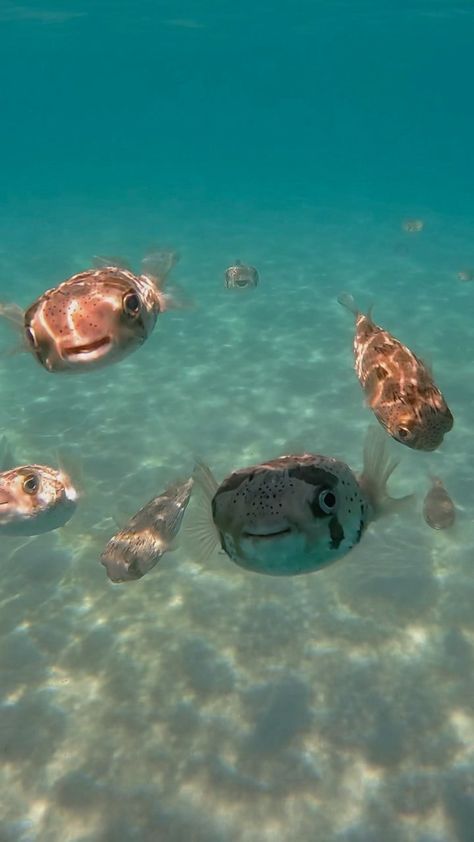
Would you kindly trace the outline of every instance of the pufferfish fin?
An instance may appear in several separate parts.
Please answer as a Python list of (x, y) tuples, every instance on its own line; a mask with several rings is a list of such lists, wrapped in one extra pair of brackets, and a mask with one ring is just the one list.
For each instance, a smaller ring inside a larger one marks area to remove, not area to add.
[(367, 431), (364, 444), (363, 459), (363, 471), (359, 478), (359, 484), (369, 500), (376, 518), (412, 506), (416, 495), (412, 494), (399, 498), (393, 498), (388, 494), (387, 485), (389, 479), (399, 463), (399, 460), (393, 458), (389, 452), (389, 440), (382, 428), (371, 425)]
[(0, 316), (10, 322), (17, 331), (23, 332), (24, 328), (24, 310), (18, 305), (11, 303), (0, 302)]
[(113, 267), (124, 269), (128, 271), (132, 271), (132, 268), (129, 262), (123, 258), (118, 256), (107, 256), (93, 255), (92, 259), (94, 267), (98, 268)]
[(168, 288), (166, 292), (164, 292), (160, 289), (159, 290), (161, 311), (172, 310), (192, 309), (196, 306), (193, 300), (189, 298), (179, 285), (173, 284), (173, 286)]
[[(352, 294), (345, 292), (338, 294), (337, 302), (347, 309), (357, 318), (361, 313), (355, 302), (355, 300)], [(365, 316), (372, 323), (372, 316), (373, 304), (371, 304)]]
[(84, 480), (83, 467), (82, 459), (78, 453), (73, 450), (71, 446), (66, 447), (62, 446), (55, 447), (56, 461), (61, 472), (69, 479), (79, 497), (84, 497), (84, 488), (86, 484)]
[(197, 462), (193, 474), (194, 484), (192, 498), (192, 504), (183, 530), (185, 547), (192, 555), (192, 560), (198, 563), (203, 563), (210, 557), (219, 544), (219, 534), (215, 526), (212, 515), (212, 501), (218, 488), (218, 484), (208, 466), (201, 462)]
[(168, 276), (173, 268), (179, 260), (179, 253), (172, 250), (163, 249), (150, 252), (141, 260), (142, 269), (143, 273), (152, 277), (159, 288), (163, 288)]
[(355, 300), (351, 293), (343, 292), (338, 295), (337, 299), (338, 303), (350, 311), (353, 315), (357, 317), (359, 313), (359, 311), (355, 303)]

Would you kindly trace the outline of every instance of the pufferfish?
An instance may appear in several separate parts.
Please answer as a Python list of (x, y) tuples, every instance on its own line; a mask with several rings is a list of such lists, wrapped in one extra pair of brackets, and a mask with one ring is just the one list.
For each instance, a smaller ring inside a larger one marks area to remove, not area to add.
[(456, 517), (456, 510), (453, 502), (445, 488), (441, 479), (432, 475), (431, 480), (431, 486), (423, 502), (423, 516), (427, 524), (434, 529), (440, 530), (441, 529), (449, 528), (454, 524)]
[(405, 505), (411, 496), (398, 499), (389, 498), (386, 487), (389, 478), (398, 463), (392, 460), (387, 451), (387, 438), (379, 428), (370, 428), (365, 439), (363, 472), (358, 478), (346, 463), (334, 458), (310, 453), (282, 456), (273, 460), (234, 471), (219, 484), (207, 466), (199, 463), (194, 472), (196, 504), (186, 527), (191, 551), (197, 561), (204, 561), (219, 544), (231, 560), (246, 570), (274, 576), (291, 576), (319, 571), (345, 556), (360, 540), (368, 524), (382, 515)]
[(165, 553), (173, 548), (173, 543), (179, 531), (185, 511), (189, 501), (194, 480), (190, 478), (184, 482), (173, 484), (161, 494), (150, 501), (135, 514), (119, 532), (110, 539), (101, 555), (101, 563), (105, 566), (109, 579), (115, 583), (140, 579), (154, 567)]
[(227, 268), (225, 272), (225, 288), (235, 288), (240, 289), (256, 287), (259, 282), (259, 276), (257, 270), (252, 266), (244, 264), (239, 260), (236, 260), (234, 265)]
[[(70, 478), (63, 470), (35, 464), (6, 468), (8, 459), (4, 455), (0, 480), (0, 534), (15, 536), (31, 536), (51, 531), (65, 525), (73, 515), (77, 505), (78, 494)], [(2, 443), (5, 454), (7, 449), (5, 439)]]
[(98, 368), (119, 361), (142, 345), (152, 332), (159, 314), (177, 305), (172, 296), (164, 292), (163, 288), (169, 272), (178, 259), (176, 253), (163, 251), (149, 256), (142, 261), (143, 274), (136, 275), (124, 264), (97, 258), (98, 266), (75, 275), (45, 292), (24, 311), (16, 304), (0, 304), (0, 315), (11, 321), (21, 335), (24, 349), (32, 353), (38, 362), (49, 372), (80, 372), (86, 369)]
[(366, 397), (367, 402), (379, 422), (394, 439), (410, 448), (427, 451), (435, 450), (442, 443), (444, 435), (452, 428), (454, 419), (443, 396), (435, 384), (428, 368), (414, 353), (388, 332), (374, 323), (370, 313), (364, 314), (357, 309), (352, 296), (345, 293), (339, 296), (338, 301), (355, 315), (356, 325), (353, 347), (355, 360), (355, 371)]

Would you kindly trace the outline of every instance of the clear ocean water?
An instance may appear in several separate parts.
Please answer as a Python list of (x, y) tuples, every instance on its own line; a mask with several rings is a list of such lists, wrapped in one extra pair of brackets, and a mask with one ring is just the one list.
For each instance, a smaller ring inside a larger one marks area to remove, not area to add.
[[(0, 537), (0, 840), (13, 842), (474, 842), (474, 738), (473, 417), (474, 284), (460, 282), (457, 272), (474, 268), (473, 70), (474, 5), (467, 0), (309, 0), (249, 3), (161, 0), (0, 0), (0, 299), (27, 306), (47, 288), (90, 266), (94, 254), (121, 254), (136, 266), (149, 249), (170, 245), (182, 255), (173, 275), (196, 306), (165, 314), (144, 347), (119, 364), (71, 377), (49, 374), (28, 354), (8, 356), (14, 337), (8, 325), (0, 324), (0, 427), (22, 462), (55, 463), (58, 446), (81, 464), (83, 492), (77, 512), (66, 528), (35, 538)], [(182, 545), (139, 582), (113, 586), (97, 558), (121, 516), (129, 517), (174, 479), (191, 474), (196, 457), (208, 462), (220, 480), (235, 468), (301, 448), (338, 457), (360, 470), (364, 435), (372, 419), (352, 368), (352, 321), (335, 300), (344, 289), (365, 309), (373, 302), (375, 319), (430, 362), (456, 421), (438, 452), (421, 454), (391, 443), (401, 461), (391, 486), (395, 493), (417, 493), (412, 511), (374, 523), (350, 556), (320, 573), (281, 580), (245, 572), (217, 553), (200, 565)], [(431, 473), (441, 476), (457, 507), (457, 526), (446, 532), (430, 530), (420, 513)], [(224, 270), (238, 258), (259, 268), (258, 289), (240, 292), (224, 289)], [(401, 227), (405, 218), (422, 219), (423, 231), (410, 234)]]

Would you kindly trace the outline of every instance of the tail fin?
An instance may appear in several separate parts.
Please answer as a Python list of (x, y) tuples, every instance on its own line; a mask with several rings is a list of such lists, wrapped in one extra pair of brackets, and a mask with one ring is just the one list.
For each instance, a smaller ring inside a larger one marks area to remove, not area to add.
[(350, 293), (344, 292), (339, 294), (337, 298), (338, 303), (339, 303), (347, 309), (356, 317), (357, 317), (360, 312), (355, 303), (354, 297)]
[(400, 462), (389, 455), (389, 439), (381, 427), (369, 426), (364, 443), (363, 462), (363, 470), (358, 482), (369, 500), (376, 518), (395, 512), (413, 504), (416, 495), (411, 494), (400, 498), (392, 498), (387, 491), (387, 484), (390, 477)]

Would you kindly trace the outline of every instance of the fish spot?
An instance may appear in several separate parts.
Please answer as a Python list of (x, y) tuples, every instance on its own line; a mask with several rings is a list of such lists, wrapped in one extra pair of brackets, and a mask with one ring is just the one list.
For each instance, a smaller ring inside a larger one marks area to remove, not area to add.
[(330, 520), (329, 525), (329, 529), (331, 540), (331, 549), (338, 549), (342, 540), (343, 540), (345, 536), (344, 531), (337, 517), (333, 516)]
[(378, 381), (384, 380), (388, 375), (388, 373), (386, 369), (381, 366), (376, 366), (373, 371)]
[[(321, 468), (319, 468), (313, 465), (303, 465), (301, 466), (296, 466), (289, 470), (289, 476), (293, 479), (302, 481), (319, 488), (327, 488), (334, 489), (338, 484), (338, 480), (335, 475)], [(292, 483), (290, 487), (295, 487)]]

